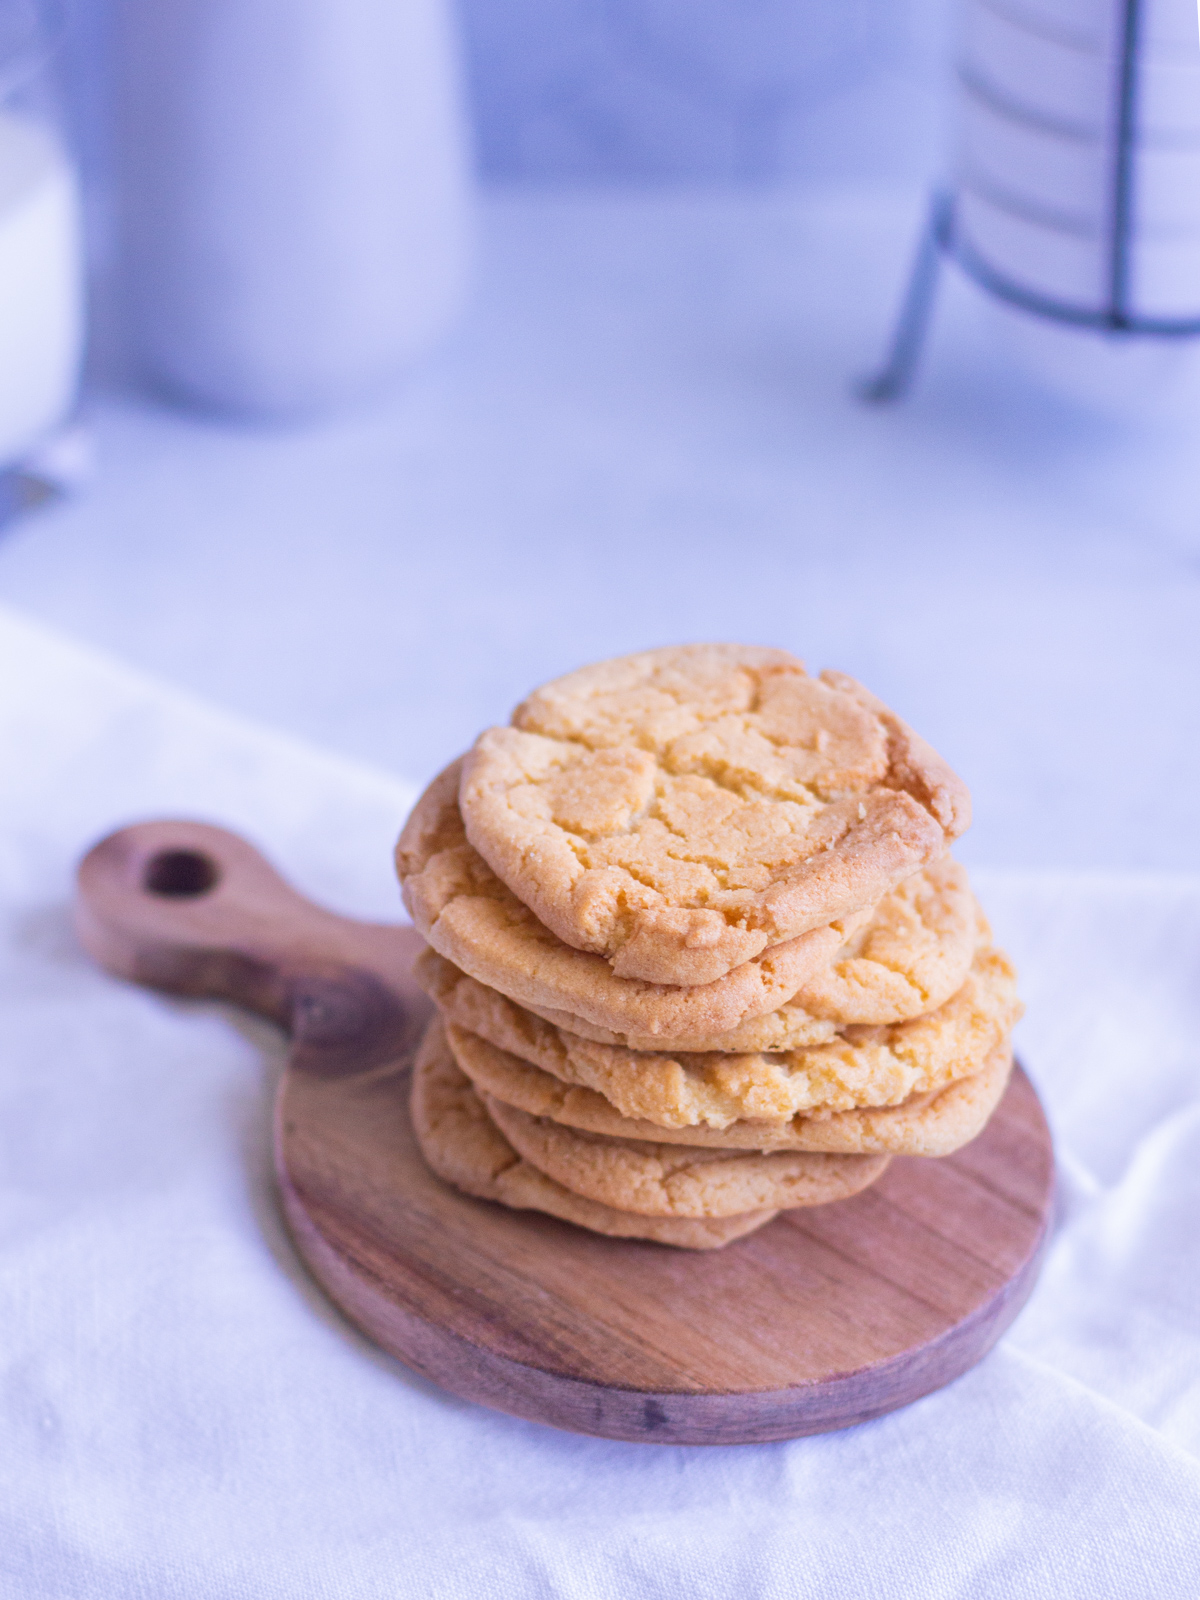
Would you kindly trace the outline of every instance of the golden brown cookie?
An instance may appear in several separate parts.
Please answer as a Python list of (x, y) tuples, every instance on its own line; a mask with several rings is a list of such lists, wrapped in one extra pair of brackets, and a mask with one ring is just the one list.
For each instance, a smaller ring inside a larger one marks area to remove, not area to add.
[(435, 1018), (426, 1034), (413, 1072), (412, 1109), (413, 1128), (426, 1161), (437, 1175), (466, 1193), (517, 1209), (542, 1211), (595, 1232), (621, 1238), (646, 1239), (690, 1249), (714, 1249), (757, 1229), (776, 1214), (769, 1210), (739, 1216), (701, 1219), (627, 1214), (573, 1192), (523, 1160), (494, 1125), (471, 1083), (457, 1067), (447, 1047), (439, 1021)]
[(446, 1030), (457, 1061), (479, 1089), (522, 1111), (594, 1133), (712, 1149), (809, 1150), (848, 1154), (879, 1153), (932, 1157), (947, 1156), (980, 1133), (1006, 1088), (1012, 1064), (1010, 1042), (1001, 1040), (978, 1073), (938, 1090), (912, 1097), (898, 1106), (798, 1115), (786, 1122), (737, 1121), (720, 1130), (702, 1126), (664, 1129), (648, 1121), (624, 1118), (605, 1097), (593, 1090), (567, 1084), (518, 1057), (451, 1025)]
[(990, 930), (970, 890), (964, 868), (947, 856), (906, 880), (882, 900), (865, 926), (852, 934), (833, 961), (807, 979), (784, 1006), (764, 1016), (751, 1018), (728, 1033), (708, 1038), (657, 1037), (599, 1028), (585, 1020), (549, 1007), (529, 1007), (545, 1019), (594, 1041), (639, 1050), (657, 1050), (668, 1042), (674, 1050), (727, 1052), (786, 1051), (829, 1040), (846, 1023), (886, 1024), (921, 1015), (941, 1006), (964, 982), (976, 947), (990, 942)]
[(515, 710), (511, 727), (485, 730), (465, 759), (458, 797), (469, 840), (497, 874), (564, 943), (607, 958), (615, 975), (663, 984), (707, 985), (777, 945), (872, 907), (893, 887), (941, 855), (970, 819), (966, 788), (941, 758), (880, 703), (842, 674), (808, 675), (802, 663), (783, 650), (699, 644), (655, 650), (590, 666), (538, 689)]
[(839, 1023), (880, 1024), (898, 1022), (933, 1011), (951, 997), (965, 980), (977, 946), (991, 941), (988, 926), (970, 889), (965, 868), (947, 856), (904, 879), (879, 902), (866, 925), (853, 934), (833, 961), (804, 981), (790, 1003), (813, 1016)]
[(949, 1001), (928, 1016), (881, 1028), (849, 1027), (827, 1042), (783, 1053), (637, 1052), (588, 1040), (548, 1023), (432, 956), (421, 955), (415, 972), (448, 1021), (570, 1083), (597, 1090), (625, 1116), (643, 1118), (662, 1127), (707, 1126), (720, 1129), (737, 1120), (786, 1121), (799, 1112), (893, 1105), (979, 1071), (994, 1046), (1009, 1034), (1020, 1013), (1012, 965), (993, 947), (979, 950), (966, 981)]
[(868, 913), (844, 925), (834, 924), (772, 948), (713, 983), (691, 987), (658, 985), (616, 976), (603, 957), (572, 949), (544, 927), (496, 876), (467, 841), (457, 803), (460, 763), (455, 763), (435, 779), (414, 807), (397, 844), (396, 863), (406, 904), (419, 931), (438, 952), (478, 980), (529, 1007), (559, 1009), (601, 1028), (661, 1037), (720, 1035), (749, 1018), (779, 1009), (805, 980), (825, 968)]
[(584, 1132), (547, 1118), (534, 1117), (484, 1093), (483, 1098), (493, 1122), (520, 1156), (564, 1187), (615, 1210), (649, 1216), (692, 1218), (739, 1216), (754, 1208), (790, 1209), (828, 1204), (859, 1192), (881, 1176), (890, 1158), (884, 1155), (835, 1155), (824, 1153), (714, 1150)]

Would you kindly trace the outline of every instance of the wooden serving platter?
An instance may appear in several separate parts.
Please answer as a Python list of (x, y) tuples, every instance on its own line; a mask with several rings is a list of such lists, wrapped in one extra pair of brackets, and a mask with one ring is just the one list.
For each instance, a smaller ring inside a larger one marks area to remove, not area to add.
[(839, 1428), (891, 1411), (955, 1379), (981, 1358), (1009, 1325), (1033, 1287), (1047, 1235), (1054, 1186), (1051, 1140), (1036, 1094), (1020, 1069), (984, 1133), (957, 1154), (935, 1161), (898, 1157), (875, 1186), (838, 1204), (786, 1213), (756, 1233), (711, 1254), (602, 1238), (538, 1213), (512, 1211), (459, 1194), (425, 1168), (407, 1118), (409, 1062), (430, 1008), (409, 974), (419, 941), (413, 930), (343, 919), (304, 900), (242, 838), (205, 824), (164, 820), (128, 828), (100, 842), (80, 864), (77, 923), (85, 948), (112, 973), (173, 993), (226, 998), (275, 1019), (293, 1040), (277, 1103), (275, 1157), (282, 1205), (296, 1246), (316, 1279), (353, 1322), (406, 1364), (459, 1396), (561, 1428), (618, 1439), (717, 1444), (776, 1440)]

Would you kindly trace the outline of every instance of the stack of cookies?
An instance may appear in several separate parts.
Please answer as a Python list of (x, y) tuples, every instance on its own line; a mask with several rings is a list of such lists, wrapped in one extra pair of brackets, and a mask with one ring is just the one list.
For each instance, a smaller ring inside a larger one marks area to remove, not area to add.
[(781, 1210), (836, 1201), (876, 1181), (893, 1154), (944, 1156), (977, 1135), (1001, 1097), (1011, 1068), (1010, 1031), (1020, 1011), (1011, 964), (994, 947), (963, 870), (946, 852), (970, 819), (966, 787), (930, 747), (854, 680), (832, 671), (814, 677), (780, 649), (696, 645), (650, 651), (588, 667), (542, 687), (433, 782), (416, 806), (397, 845), (397, 866), (409, 912), (428, 945), (416, 970), (437, 1008), (414, 1073), (413, 1124), (429, 1166), (460, 1190), (514, 1207), (541, 1210), (605, 1234), (711, 1249), (756, 1229)]

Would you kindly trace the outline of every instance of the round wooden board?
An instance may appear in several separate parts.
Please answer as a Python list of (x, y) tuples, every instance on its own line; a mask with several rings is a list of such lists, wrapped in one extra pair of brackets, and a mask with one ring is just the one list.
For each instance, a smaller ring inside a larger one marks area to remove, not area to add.
[(430, 1173), (417, 1149), (408, 1115), (409, 1059), (426, 1009), (408, 974), (415, 938), (409, 931), (340, 919), (297, 897), (243, 840), (201, 824), (153, 823), (122, 831), (97, 845), (80, 868), (79, 928), (86, 945), (111, 971), (176, 992), (225, 995), (291, 1025), (295, 1041), (277, 1105), (276, 1164), (284, 1208), (295, 1242), (316, 1278), (353, 1321), (399, 1359), (454, 1393), (520, 1416), (583, 1433), (664, 1443), (733, 1443), (775, 1440), (839, 1428), (893, 1410), (954, 1379), (978, 1361), (1009, 1325), (1034, 1285), (1049, 1225), (1053, 1187), (1052, 1143), (1037, 1097), (1020, 1068), (982, 1135), (941, 1161), (897, 1157), (876, 1185), (838, 1204), (793, 1211), (720, 1251), (697, 1253), (597, 1236), (538, 1213), (517, 1212), (460, 1194)]
[(1046, 1232), (1052, 1167), (1048, 1134), (1036, 1095), (1020, 1070), (984, 1133), (956, 1155), (937, 1161), (898, 1157), (877, 1185), (838, 1204), (783, 1213), (763, 1229), (716, 1252), (695, 1253), (594, 1235), (552, 1218), (472, 1199), (441, 1183), (421, 1160), (408, 1119), (408, 1071), (387, 1070), (331, 1081), (292, 1069), (280, 1091), (276, 1162), (290, 1230), (315, 1276), (353, 1321), (399, 1358), (456, 1394), (555, 1426), (609, 1437), (681, 1443), (731, 1443), (780, 1439), (842, 1427), (892, 1410), (946, 1383), (972, 1366), (1003, 1332), (1032, 1289)]

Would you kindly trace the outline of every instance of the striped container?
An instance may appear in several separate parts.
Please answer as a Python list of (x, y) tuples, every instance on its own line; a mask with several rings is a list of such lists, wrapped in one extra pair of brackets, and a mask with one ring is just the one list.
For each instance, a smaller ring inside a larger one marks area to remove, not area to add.
[(1057, 321), (1117, 333), (1142, 333), (1168, 337), (1200, 332), (1200, 57), (1195, 0), (967, 0), (959, 58), (959, 151), (951, 249), (965, 269), (1002, 300)]

